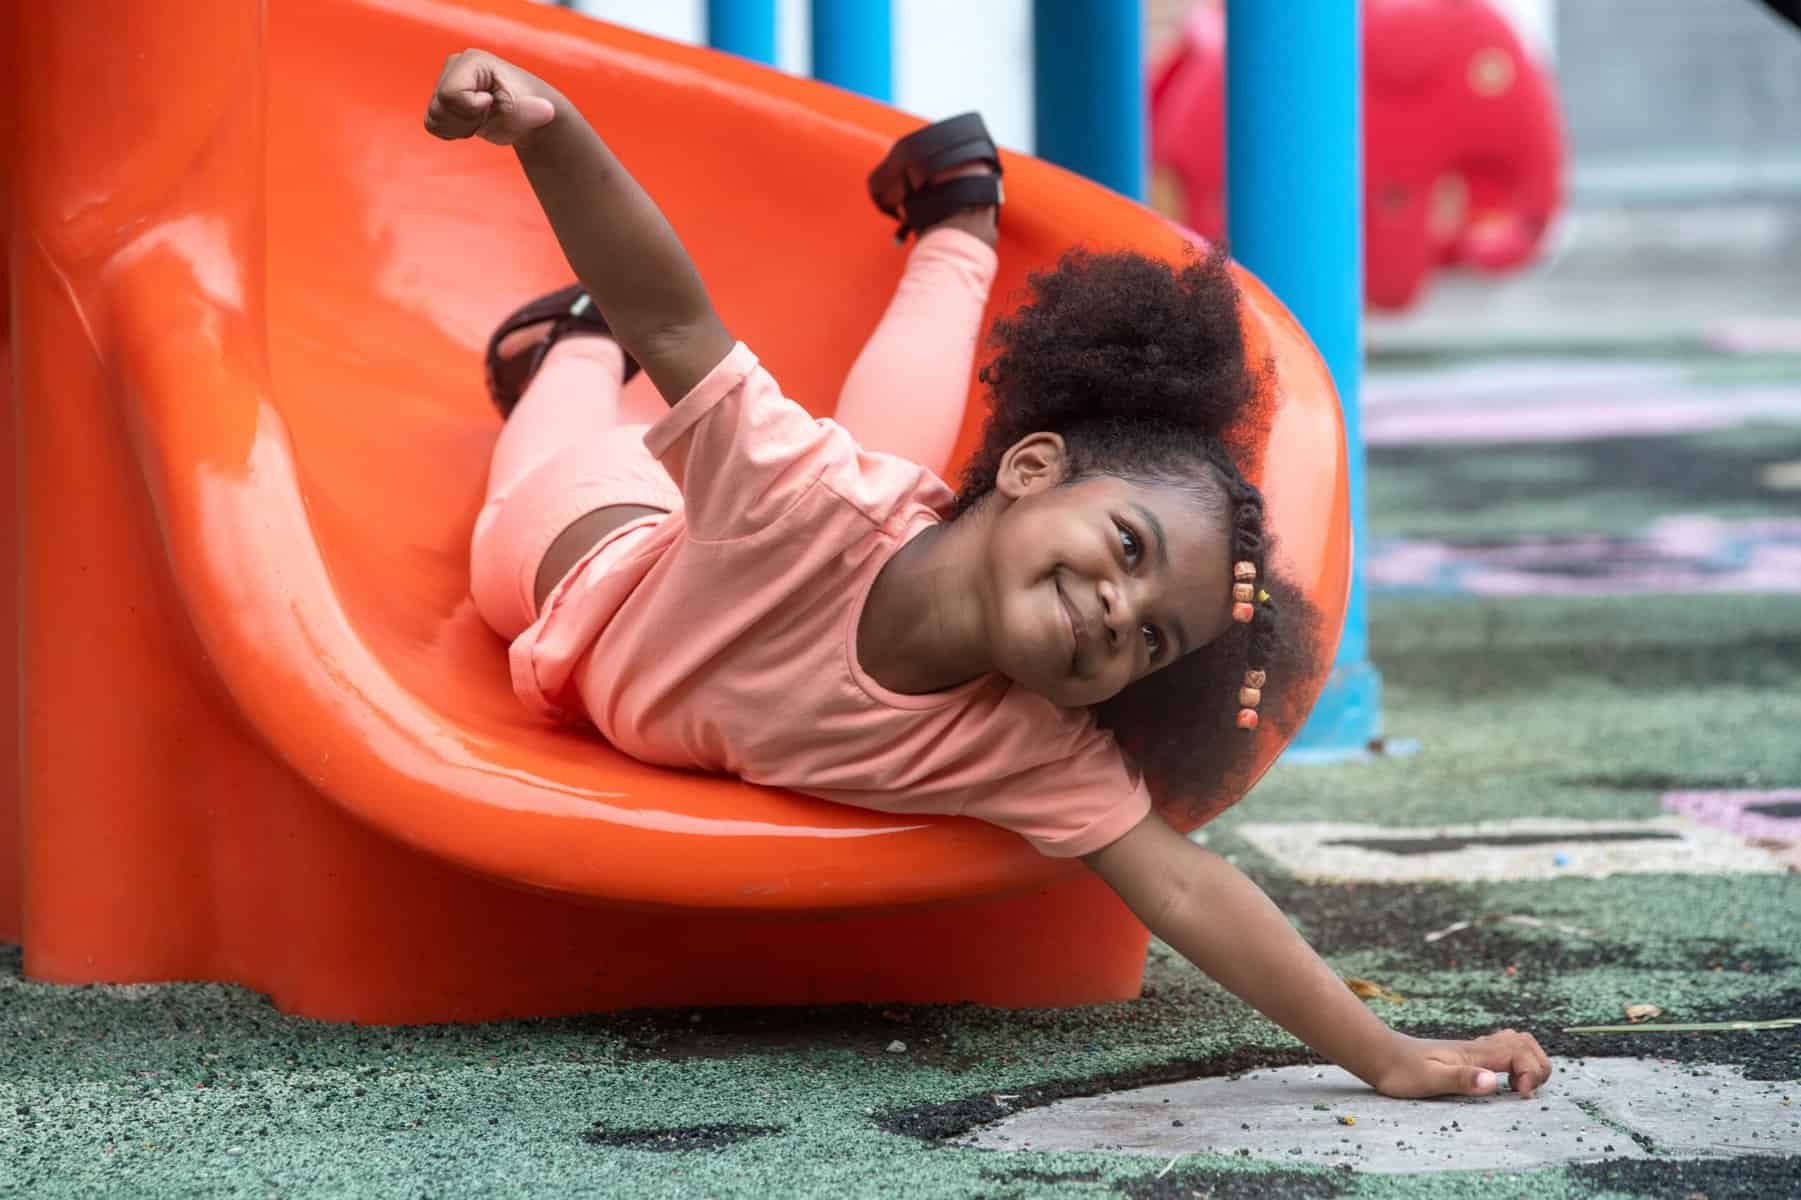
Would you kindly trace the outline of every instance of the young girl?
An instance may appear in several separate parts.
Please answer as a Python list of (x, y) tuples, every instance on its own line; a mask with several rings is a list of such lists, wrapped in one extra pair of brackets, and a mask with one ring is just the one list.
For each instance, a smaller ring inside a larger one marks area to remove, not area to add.
[[(486, 622), (508, 639), (515, 692), (541, 714), (585, 719), (618, 748), (645, 761), (718, 772), (883, 811), (965, 813), (1016, 831), (1049, 856), (1081, 856), (1164, 942), (1325, 1056), (1390, 1096), (1494, 1093), (1503, 1070), (1523, 1097), (1549, 1077), (1550, 1063), (1532, 1036), (1508, 1031), (1465, 1042), (1421, 1040), (1387, 1030), (1237, 869), (1178, 833), (1154, 810), (1142, 771), (1228, 774), (1243, 756), (1193, 732), (1210, 702), (1229, 739), (1277, 711), (1283, 653), (1272, 602), (1293, 594), (1266, 575), (1260, 501), (1220, 438), (1258, 382), (1244, 362), (1235, 291), (1220, 251), (1176, 269), (1136, 255), (1071, 255), (1032, 281), (1033, 301), (995, 328), (998, 355), (984, 371), (994, 410), (956, 496), (923, 466), (949, 456), (994, 267), (1000, 167), (978, 117), (956, 118), (902, 140), (871, 179), (872, 195), (918, 237), (892, 305), (846, 380), (833, 422), (810, 418), (723, 326), (692, 263), (660, 211), (563, 95), (514, 65), (472, 50), (447, 62), (425, 120), (432, 134), (512, 145), (581, 284), (515, 312), (489, 346), (489, 385), (506, 418), (472, 544), (472, 595)], [(620, 385), (641, 366), (660, 399)]]

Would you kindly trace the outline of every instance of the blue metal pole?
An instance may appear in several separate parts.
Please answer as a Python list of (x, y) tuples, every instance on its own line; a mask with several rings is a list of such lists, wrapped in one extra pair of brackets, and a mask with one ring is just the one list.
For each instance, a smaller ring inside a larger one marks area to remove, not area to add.
[(1147, 157), (1146, 153), (1147, 99), (1144, 72), (1142, 0), (1034, 0), (1035, 148), (1037, 155), (1095, 180), (1131, 198), (1142, 200), (1146, 195)]
[(772, 66), (776, 63), (776, 0), (707, 0), (707, 34), (709, 46)]
[(812, 70), (815, 78), (887, 103), (892, 97), (892, 23), (891, 0), (812, 0), (811, 13)]
[(1349, 448), (1354, 564), (1348, 614), (1330, 682), (1290, 753), (1299, 758), (1341, 757), (1361, 753), (1380, 728), (1380, 676), (1368, 660), (1368, 622), (1362, 566), (1365, 540), (1365, 454), (1360, 432), (1361, 320), (1363, 295), (1360, 6), (1355, 0), (1321, 0), (1309, 3), (1227, 0), (1227, 222), (1233, 254), (1270, 287), (1303, 324), (1331, 370), (1343, 407)]

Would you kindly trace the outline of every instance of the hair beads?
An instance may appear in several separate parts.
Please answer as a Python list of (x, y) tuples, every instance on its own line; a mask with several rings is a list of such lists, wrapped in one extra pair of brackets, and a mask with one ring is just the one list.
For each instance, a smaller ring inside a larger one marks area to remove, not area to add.
[[(1234, 603), (1232, 613), (1235, 622), (1249, 624), (1255, 619), (1255, 608), (1251, 600), (1257, 568), (1252, 561), (1242, 560), (1234, 563), (1234, 579), (1242, 581), (1234, 584)], [(1259, 721), (1257, 710), (1261, 700), (1262, 670), (1247, 670), (1244, 682), (1238, 693), (1238, 701), (1241, 706), (1236, 719), (1237, 727), (1243, 730), (1255, 730)], [(1268, 592), (1261, 592), (1260, 599), (1268, 601)], [(1251, 683), (1254, 675), (1259, 682)]]
[(1224, 446), (1216, 441), (1209, 446), (1210, 458), (1223, 479), (1231, 506), (1231, 551), (1233, 558), (1232, 620), (1249, 627), (1245, 671), (1237, 695), (1239, 706), (1235, 723), (1239, 730), (1254, 731), (1260, 722), (1258, 712), (1266, 680), (1265, 666), (1274, 640), (1274, 615), (1268, 592), (1256, 584), (1264, 566), (1263, 502), (1260, 493), (1244, 479)]

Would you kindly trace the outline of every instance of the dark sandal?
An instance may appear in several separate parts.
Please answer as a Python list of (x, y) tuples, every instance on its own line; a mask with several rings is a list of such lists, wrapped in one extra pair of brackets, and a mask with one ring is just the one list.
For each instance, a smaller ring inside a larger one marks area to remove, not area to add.
[[(510, 314), (489, 338), (485, 360), (487, 385), (491, 398), (503, 417), (508, 417), (553, 345), (561, 338), (574, 331), (611, 337), (611, 332), (586, 290), (579, 282), (533, 300)], [(499, 348), (509, 337), (533, 325), (547, 322), (543, 336), (512, 356), (503, 358)], [(625, 357), (624, 380), (630, 380), (641, 367), (628, 353)]]
[[(1001, 205), (1004, 199), (998, 151), (979, 113), (970, 112), (928, 125), (896, 141), (885, 158), (868, 177), (869, 193), (877, 208), (900, 222), (894, 239), (903, 244), (910, 233), (920, 232), (960, 210)], [(912, 170), (928, 181), (947, 169), (982, 161), (993, 167), (992, 175), (973, 175), (914, 186), (908, 175)]]

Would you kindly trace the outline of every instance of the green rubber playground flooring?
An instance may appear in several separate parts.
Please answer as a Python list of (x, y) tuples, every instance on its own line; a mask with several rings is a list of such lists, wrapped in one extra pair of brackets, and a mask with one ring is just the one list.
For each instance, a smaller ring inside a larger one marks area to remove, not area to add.
[[(1381, 1175), (1193, 1155), (1174, 1168), (1136, 1154), (973, 1150), (946, 1142), (1003, 1112), (1073, 1095), (1313, 1061), (1308, 1051), (1155, 944), (1140, 1000), (1057, 1012), (946, 1007), (644, 1012), (466, 1027), (351, 1027), (283, 1017), (252, 991), (213, 984), (59, 987), (24, 980), (17, 947), (0, 947), (0, 1195), (53, 1196), (1192, 1197), (1777, 1197), (1795, 1194), (1801, 1151), (1753, 1159), (1608, 1161), (1528, 1171)], [(1301, 884), (1239, 835), (1246, 822), (1342, 821), (1408, 827), (1530, 817), (1655, 818), (1667, 791), (1801, 786), (1801, 595), (1378, 597), (1372, 607), (1372, 657), (1384, 675), (1386, 732), (1419, 742), (1417, 754), (1328, 767), (1278, 766), (1256, 792), (1204, 832), (1264, 885), (1338, 970), (1392, 987), (1404, 1002), (1369, 1001), (1391, 1025), (1424, 1035), (1464, 1037), (1506, 1024), (1535, 1031), (1553, 1055), (1634, 1055), (1743, 1066), (1751, 1079), (1801, 1082), (1801, 1032), (1564, 1034), (1567, 1025), (1618, 1023), (1626, 1004), (1658, 1004), (1666, 1022), (1801, 1017), (1801, 874), (1641, 875), (1481, 883)], [(1550, 925), (1484, 924), (1429, 944), (1423, 934), (1475, 916), (1527, 914)], [(1421, 501), (1456, 510), (1435, 482)], [(1573, 486), (1556, 502), (1580, 510), (1585, 493)], [(1795, 451), (1764, 442), (1768, 459)], [(1607, 516), (1569, 511), (1572, 524)]]
[(1381, 536), (1476, 541), (1535, 535), (1629, 534), (1664, 516), (1697, 515), (1737, 521), (1801, 515), (1801, 490), (1781, 491), (1766, 484), (1766, 469), (1774, 463), (1801, 462), (1801, 427), (1760, 422), (1734, 428), (1672, 437), (1634, 436), (1555, 444), (1494, 445), (1468, 444), (1378, 447), (1371, 451), (1370, 501), (1372, 529)]
[[(1371, 532), (1380, 538), (1426, 538), (1470, 542), (1533, 536), (1619, 535), (1635, 533), (1661, 517), (1698, 515), (1728, 520), (1801, 517), (1801, 421), (1758, 415), (1753, 401), (1748, 416), (1709, 428), (1664, 434), (1629, 432), (1637, 399), (1632, 384), (1558, 383), (1557, 365), (1547, 365), (1542, 392), (1522, 383), (1495, 400), (1461, 400), (1477, 416), (1512, 401), (1533, 400), (1549, 408), (1591, 414), (1602, 423), (1617, 412), (1627, 430), (1608, 436), (1496, 443), (1481, 440), (1379, 444), (1369, 448), (1368, 503)], [(1668, 378), (1654, 376), (1646, 404), (1675, 403), (1730, 411), (1738, 397), (1787, 394), (1789, 412), (1801, 390), (1801, 356), (1678, 358), (1662, 366)], [(1372, 371), (1370, 390), (1379, 390), (1384, 378), (1403, 381), (1420, 376), (1392, 365)], [(1449, 374), (1443, 388), (1453, 404), (1468, 379)]]

